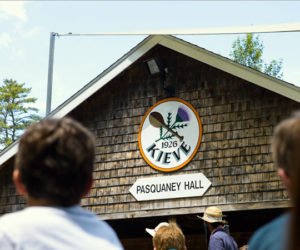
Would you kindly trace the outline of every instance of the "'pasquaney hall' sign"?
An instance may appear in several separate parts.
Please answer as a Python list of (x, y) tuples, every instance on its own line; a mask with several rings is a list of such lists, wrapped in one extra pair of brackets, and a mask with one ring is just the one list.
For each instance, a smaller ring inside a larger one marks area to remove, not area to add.
[(150, 108), (145, 115), (140, 126), (139, 135), (139, 147), (143, 157), (150, 166), (161, 171), (174, 171), (179, 169), (186, 165), (195, 155), (200, 145), (202, 134), (202, 127), (200, 119), (195, 109), (188, 103), (182, 99), (174, 98), (168, 98), (157, 103)]
[(144, 178), (138, 179), (130, 189), (130, 193), (139, 201), (148, 200), (169, 199), (176, 198), (192, 197), (201, 196), (206, 192), (211, 185), (211, 182), (201, 173), (194, 174), (177, 175), (158, 177)]

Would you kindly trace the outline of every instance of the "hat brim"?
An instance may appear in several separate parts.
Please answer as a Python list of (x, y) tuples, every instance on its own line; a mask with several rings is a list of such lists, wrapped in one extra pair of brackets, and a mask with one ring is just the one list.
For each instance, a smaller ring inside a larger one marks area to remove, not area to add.
[(227, 224), (227, 221), (223, 220), (217, 220), (206, 218), (199, 216), (197, 216), (198, 218), (204, 221), (211, 223), (220, 223)]
[(158, 223), (160, 224), (156, 226), (155, 229), (146, 228), (145, 230), (153, 237), (154, 237), (159, 228), (163, 226), (169, 226), (169, 223), (165, 222), (160, 222), (162, 223)]
[(147, 228), (145, 229), (147, 233), (148, 232), (153, 238), (155, 234), (155, 233), (154, 229), (151, 229)]

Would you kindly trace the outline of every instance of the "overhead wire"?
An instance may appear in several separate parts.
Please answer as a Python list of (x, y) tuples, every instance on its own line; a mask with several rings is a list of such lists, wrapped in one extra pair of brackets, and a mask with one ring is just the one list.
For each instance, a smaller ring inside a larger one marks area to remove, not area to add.
[(271, 33), (294, 32), (300, 32), (300, 23), (286, 23), (284, 24), (280, 24), (258, 25), (245, 26), (229, 27), (217, 27), (205, 28), (183, 29), (156, 30), (140, 31), (113, 32), (82, 33), (74, 33), (70, 32), (63, 34), (56, 33), (57, 36), (86, 36), (109, 35), (209, 35), (228, 34), (232, 34), (255, 33)]

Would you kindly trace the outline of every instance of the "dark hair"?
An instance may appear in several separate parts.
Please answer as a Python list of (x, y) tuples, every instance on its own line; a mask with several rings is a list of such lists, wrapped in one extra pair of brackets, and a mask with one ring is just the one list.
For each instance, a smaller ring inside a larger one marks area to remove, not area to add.
[(290, 180), (290, 192), (294, 208), (293, 209), (291, 222), (290, 227), (290, 231), (289, 235), (290, 239), (287, 241), (289, 245), (288, 249), (294, 250), (299, 249), (300, 243), (299, 233), (300, 215), (300, 148), (300, 113), (298, 112), (293, 114), (290, 118), (283, 121), (276, 127), (273, 138), (272, 147), (274, 161), (277, 166), (285, 171)]
[(20, 171), (20, 178), (29, 195), (35, 198), (44, 200), (53, 205), (68, 207), (79, 203), (82, 196), (86, 190), (92, 177), (95, 148), (94, 138), (90, 132), (77, 122), (69, 118), (63, 118), (61, 119), (45, 119), (30, 126), (20, 139), (19, 148), (15, 162), (15, 168)]
[(220, 226), (224, 226), (224, 223), (218, 222), (213, 222), (215, 223), (210, 223), (214, 229), (215, 229)]

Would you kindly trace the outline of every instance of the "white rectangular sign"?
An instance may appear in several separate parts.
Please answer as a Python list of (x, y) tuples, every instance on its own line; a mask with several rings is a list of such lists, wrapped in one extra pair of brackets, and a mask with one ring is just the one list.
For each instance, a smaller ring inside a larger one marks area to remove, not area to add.
[(211, 182), (201, 173), (197, 173), (195, 174), (190, 174), (171, 176), (158, 177), (138, 179), (130, 189), (130, 193), (139, 201), (146, 200), (169, 199), (175, 198), (190, 197), (202, 196), (207, 190), (211, 186)]

